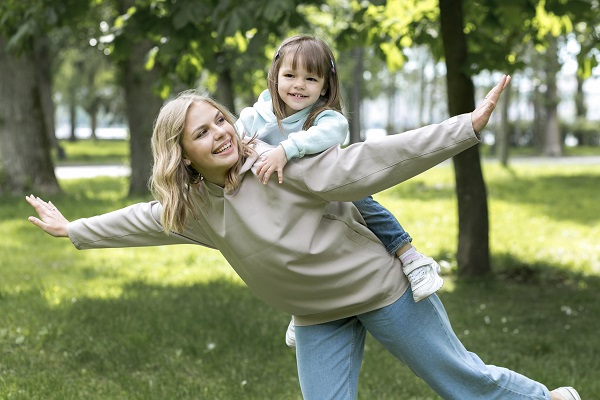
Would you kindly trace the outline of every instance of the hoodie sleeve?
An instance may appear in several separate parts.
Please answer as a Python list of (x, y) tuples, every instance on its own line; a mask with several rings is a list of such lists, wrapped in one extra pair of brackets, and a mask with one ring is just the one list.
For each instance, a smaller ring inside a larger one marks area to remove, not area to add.
[(301, 158), (307, 155), (319, 153), (333, 146), (340, 145), (345, 141), (348, 131), (348, 120), (340, 113), (331, 110), (322, 112), (318, 115), (313, 126), (311, 126), (308, 130), (295, 132), (289, 134), (287, 139), (282, 141), (281, 144), (285, 151), (288, 159), (297, 158)]
[(214, 248), (214, 246), (199, 224), (195, 224), (193, 228), (181, 234), (173, 233), (166, 235), (160, 223), (160, 215), (162, 211), (162, 205), (156, 201), (145, 203), (139, 203), (111, 212), (93, 217), (80, 219), (70, 222), (67, 227), (69, 238), (77, 249), (113, 248), (155, 246), (178, 244), (194, 244)]
[(255, 119), (257, 115), (257, 111), (252, 107), (246, 107), (241, 111), (238, 119), (235, 124), (236, 131), (240, 137), (248, 136), (252, 136), (252, 129)]
[(454, 156), (479, 142), (479, 138), (472, 128), (471, 114), (464, 114), (439, 123), (399, 134), (351, 145), (346, 148), (334, 147), (322, 153), (298, 160), (302, 173), (302, 180), (307, 189), (327, 201), (355, 201), (384, 190), (409, 179)]

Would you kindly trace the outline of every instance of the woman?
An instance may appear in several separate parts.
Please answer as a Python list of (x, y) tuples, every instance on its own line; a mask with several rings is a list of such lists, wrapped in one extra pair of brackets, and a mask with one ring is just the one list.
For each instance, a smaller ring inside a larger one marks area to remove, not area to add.
[(100, 216), (68, 222), (53, 205), (33, 196), (26, 197), (41, 218), (29, 217), (30, 221), (53, 236), (68, 237), (78, 249), (177, 244), (197, 244), (218, 249), (255, 294), (270, 305), (295, 316), (298, 372), (303, 396), (309, 400), (357, 398), (358, 377), (367, 330), (396, 357), (405, 363), (443, 398), (454, 399), (484, 398), (579, 399), (571, 388), (561, 388), (551, 393), (541, 384), (507, 369), (486, 365), (475, 355), (467, 351), (454, 334), (439, 298), (435, 294), (417, 304), (413, 300), (398, 259), (390, 254), (365, 225), (356, 208), (349, 202), (383, 190), (417, 174), (479, 142), (478, 133), (486, 125), (500, 94), (511, 78), (503, 77), (481, 106), (472, 113), (454, 117), (442, 123), (380, 140), (351, 146), (345, 149), (332, 148), (322, 153), (288, 162), (284, 182), (265, 186), (256, 178), (257, 160), (272, 148), (261, 142), (241, 139), (233, 126), (233, 119), (220, 104), (189, 92), (165, 104), (157, 118), (152, 140), (154, 164), (151, 188), (158, 201), (138, 204)]

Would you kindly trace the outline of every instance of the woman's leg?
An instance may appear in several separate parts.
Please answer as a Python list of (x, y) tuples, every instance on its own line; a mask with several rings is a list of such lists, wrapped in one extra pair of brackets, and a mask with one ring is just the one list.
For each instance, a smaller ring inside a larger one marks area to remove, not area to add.
[(356, 317), (310, 326), (296, 326), (296, 338), (297, 344), (296, 353), (299, 379), (304, 400), (348, 400), (357, 398), (358, 377), (363, 355), (366, 333), (365, 329)]
[(508, 369), (485, 364), (477, 355), (466, 350), (453, 331), (444, 308), (436, 294), (418, 303), (414, 302), (409, 293), (405, 293), (400, 299), (391, 305), (375, 311), (357, 316), (367, 330), (395, 356), (408, 365), (415, 374), (420, 377), (442, 398), (467, 400), (472, 399), (550, 399), (549, 390), (542, 384)]

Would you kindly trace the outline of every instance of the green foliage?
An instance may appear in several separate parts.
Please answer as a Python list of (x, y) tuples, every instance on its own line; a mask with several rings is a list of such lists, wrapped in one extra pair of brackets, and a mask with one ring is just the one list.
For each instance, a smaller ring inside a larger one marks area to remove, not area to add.
[(66, 0), (58, 2), (51, 0), (3, 0), (0, 4), (0, 33), (9, 38), (8, 49), (16, 52), (32, 50), (32, 37), (47, 35), (55, 29), (74, 27), (90, 9), (90, 2), (86, 0)]
[[(0, 246), (0, 352), (0, 398), (89, 399), (266, 399), (300, 399), (294, 353), (282, 342), (288, 318), (264, 305), (248, 291), (217, 252), (195, 246), (77, 251), (67, 239), (52, 239), (25, 221), (32, 211), (22, 198), (2, 197), (0, 204), (0, 228), (6, 235)], [(597, 374), (600, 348), (597, 340), (600, 280), (598, 243), (600, 221), (598, 216), (600, 165), (585, 166), (518, 164), (507, 170), (494, 163), (483, 163), (490, 199), (492, 259), (498, 277), (492, 281), (456, 282), (452, 270), (444, 269), (445, 283), (440, 294), (459, 338), (487, 362), (514, 369), (551, 387), (574, 385), (584, 398), (593, 398), (600, 390)], [(378, 200), (393, 211), (411, 234), (418, 249), (452, 267), (456, 225), (452, 167), (446, 164), (376, 196)], [(416, 377), (369, 336), (361, 375), (359, 399), (438, 398)], [(66, 194), (53, 200), (69, 219), (101, 213), (129, 204), (126, 179), (97, 178), (61, 182)]]

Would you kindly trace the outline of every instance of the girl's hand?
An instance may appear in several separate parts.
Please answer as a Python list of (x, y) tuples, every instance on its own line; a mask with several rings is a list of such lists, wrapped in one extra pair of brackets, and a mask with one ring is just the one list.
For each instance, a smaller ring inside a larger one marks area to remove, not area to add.
[(282, 146), (278, 146), (264, 156), (257, 169), (257, 174), (259, 179), (262, 183), (266, 185), (269, 180), (271, 175), (276, 171), (278, 175), (278, 182), (281, 184), (283, 181), (283, 169), (287, 162), (287, 157), (285, 151)]
[(29, 221), (47, 233), (55, 237), (67, 237), (67, 226), (69, 222), (51, 202), (46, 202), (35, 196), (31, 195), (26, 197), (26, 200), (35, 210), (39, 216), (39, 218), (32, 216), (28, 218)]
[(485, 96), (484, 100), (471, 114), (473, 128), (475, 132), (480, 133), (487, 124), (492, 113), (493, 112), (503, 90), (507, 87), (511, 80), (511, 76), (503, 75), (499, 83)]

